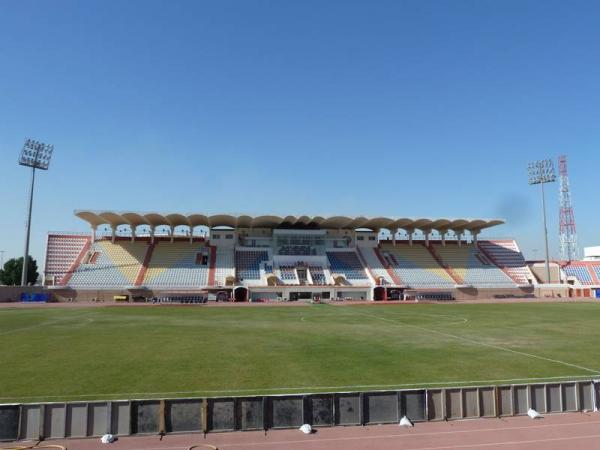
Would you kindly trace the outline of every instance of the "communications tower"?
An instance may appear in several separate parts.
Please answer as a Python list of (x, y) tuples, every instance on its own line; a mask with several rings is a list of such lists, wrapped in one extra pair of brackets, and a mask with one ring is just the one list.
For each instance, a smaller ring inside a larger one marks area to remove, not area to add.
[(578, 258), (578, 248), (577, 241), (576, 226), (571, 198), (568, 173), (567, 158), (564, 154), (559, 157), (559, 184), (560, 206), (560, 251), (562, 259), (570, 261)]

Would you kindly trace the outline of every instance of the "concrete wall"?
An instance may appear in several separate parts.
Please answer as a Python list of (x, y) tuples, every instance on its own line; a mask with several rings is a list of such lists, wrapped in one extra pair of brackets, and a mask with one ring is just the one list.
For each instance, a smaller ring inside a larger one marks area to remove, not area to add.
[[(539, 282), (544, 283), (549, 283), (545, 266), (545, 263), (534, 263), (529, 265), (531, 270)], [(555, 263), (550, 262), (550, 269), (551, 283), (560, 283), (560, 267)]]
[(498, 296), (513, 296), (520, 297), (528, 295), (536, 295), (534, 285), (522, 288), (494, 289), (483, 289), (473, 288), (455, 289), (454, 293), (456, 300), (467, 300), (488, 299), (492, 299)]
[[(61, 302), (80, 301), (91, 302), (89, 301), (106, 302), (114, 302), (114, 296), (120, 296), (124, 295), (129, 296), (130, 299), (137, 296), (149, 298), (156, 296), (157, 297), (168, 295), (199, 295), (202, 293), (206, 294), (206, 290), (191, 291), (187, 292), (171, 289), (172, 290), (157, 289), (153, 290), (149, 289), (92, 289), (88, 290), (66, 289), (52, 289), (48, 291), (51, 292), (56, 300)], [(221, 289), (220, 290), (225, 291), (228, 289)]]
[[(524, 297), (533, 295), (538, 298), (569, 298), (569, 287), (565, 285), (533, 285), (521, 288), (497, 289), (479, 289), (475, 288), (453, 289), (444, 290), (444, 292), (451, 292), (456, 300), (466, 301), (471, 300), (500, 298), (505, 297)], [(373, 288), (337, 286), (273, 286), (249, 288), (249, 297), (253, 299), (277, 297), (275, 293), (281, 294), (283, 299), (289, 299), (292, 292), (311, 292), (315, 295), (322, 296), (323, 292), (329, 292), (330, 298), (345, 297), (352, 297), (356, 299), (373, 300)], [(169, 294), (186, 295), (186, 293), (173, 290), (157, 289), (153, 290), (137, 289), (82, 290), (66, 289), (48, 289), (56, 301), (89, 301), (112, 302), (115, 295), (143, 296), (147, 298)], [(0, 298), (14, 298), (17, 302), (20, 298), (21, 288), (0, 288)], [(435, 289), (420, 289), (411, 291), (424, 292), (436, 292)], [(188, 295), (196, 295), (207, 290), (190, 291)], [(35, 292), (39, 292), (42, 288), (38, 288)], [(7, 292), (2, 294), (3, 289)]]
[(20, 287), (10, 286), (0, 286), (0, 302), (20, 302), (22, 292), (23, 293), (38, 293), (47, 292), (43, 286)]
[(0, 442), (21, 439), (75, 438), (98, 436), (109, 433), (119, 436), (141, 434), (155, 434), (189, 432), (210, 432), (244, 430), (262, 430), (282, 428), (296, 428), (306, 423), (319, 427), (396, 423), (405, 415), (414, 422), (487, 418), (525, 415), (530, 407), (543, 414), (596, 410), (599, 385), (589, 380), (542, 384), (460, 387), (395, 391), (357, 392), (238, 397), (202, 398), (162, 400), (133, 400), (34, 404), (0, 404)]
[(374, 248), (378, 246), (378, 233), (374, 232), (356, 232), (356, 247), (365, 247)]

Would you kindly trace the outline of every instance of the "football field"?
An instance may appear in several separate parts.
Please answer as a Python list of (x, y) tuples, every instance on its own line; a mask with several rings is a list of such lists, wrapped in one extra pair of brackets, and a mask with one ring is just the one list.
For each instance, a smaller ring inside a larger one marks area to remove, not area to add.
[(0, 403), (75, 400), (190, 397), (396, 389), (439, 386), (503, 384), (600, 377), (600, 303), (499, 303), (493, 304), (338, 305), (212, 307), (208, 306), (141, 306), (0, 308)]

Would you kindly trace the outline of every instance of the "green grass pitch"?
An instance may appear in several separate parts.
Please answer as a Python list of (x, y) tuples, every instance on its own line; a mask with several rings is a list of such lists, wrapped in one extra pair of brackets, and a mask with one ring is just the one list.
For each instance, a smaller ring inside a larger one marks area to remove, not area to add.
[(519, 381), (580, 377), (591, 378), (600, 373), (600, 304), (589, 303), (360, 305), (354, 306), (314, 305), (291, 307), (215, 307), (193, 306), (9, 308), (0, 308), (0, 403), (73, 400), (189, 397), (389, 389), (476, 384), (509, 384)]

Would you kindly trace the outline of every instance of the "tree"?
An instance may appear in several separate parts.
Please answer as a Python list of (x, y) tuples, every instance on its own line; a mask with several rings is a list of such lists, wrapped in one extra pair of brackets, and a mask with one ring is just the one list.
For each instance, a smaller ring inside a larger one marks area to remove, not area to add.
[[(21, 281), (22, 268), (23, 264), (23, 257), (17, 258), (19, 259), (13, 258), (5, 262), (3, 270), (0, 270), (0, 284), (9, 285), (20, 285)], [(28, 266), (27, 283), (32, 284), (36, 282), (39, 276), (37, 262), (30, 256), (28, 256)]]

